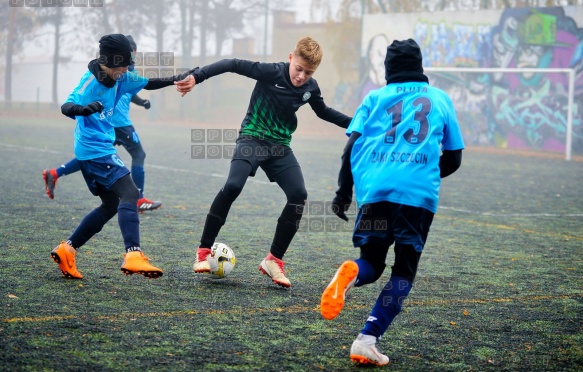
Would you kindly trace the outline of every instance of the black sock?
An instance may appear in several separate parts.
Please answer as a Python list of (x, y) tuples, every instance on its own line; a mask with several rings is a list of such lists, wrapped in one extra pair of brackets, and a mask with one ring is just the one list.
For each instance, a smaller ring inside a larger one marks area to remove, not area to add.
[(215, 198), (207, 215), (201, 239), (200, 247), (209, 248), (213, 245), (218, 234), (225, 222), (231, 206), (234, 201), (227, 197), (221, 189)]
[(287, 203), (279, 217), (270, 251), (272, 255), (279, 259), (282, 259), (288, 248), (299, 227), (299, 224), (303, 214), (304, 204), (291, 204)]

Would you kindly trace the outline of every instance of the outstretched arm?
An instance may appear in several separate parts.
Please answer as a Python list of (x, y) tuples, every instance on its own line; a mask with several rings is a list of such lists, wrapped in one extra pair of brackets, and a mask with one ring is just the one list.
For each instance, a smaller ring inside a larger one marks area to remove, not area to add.
[(146, 78), (133, 73), (124, 74), (124, 78), (129, 82), (125, 88), (125, 93), (129, 93), (135, 95), (140, 89), (153, 90), (161, 89), (168, 86), (182, 84), (180, 90), (183, 96), (194, 87), (194, 79), (191, 74), (196, 69), (192, 69), (181, 74), (168, 77), (156, 78)]
[(327, 106), (320, 94), (319, 89), (317, 94), (313, 95), (311, 100), (309, 102), (311, 107), (319, 118), (326, 121), (330, 122), (342, 128), (348, 128), (352, 118), (332, 108)]
[(223, 59), (200, 68), (191, 69), (188, 73), (193, 76), (193, 80), (183, 81), (176, 82), (176, 89), (184, 95), (192, 89), (197, 84), (199, 84), (212, 77), (228, 72), (235, 73), (257, 80), (269, 78), (277, 75), (278, 71), (276, 64), (255, 62), (247, 60), (235, 59)]
[[(180, 75), (175, 75), (170, 77), (156, 78), (152, 78), (148, 79), (148, 83), (144, 87), (143, 89), (150, 90), (155, 90), (163, 88), (175, 84), (175, 82), (186, 81), (192, 79), (192, 72), (197, 69), (193, 69)], [(194, 84), (191, 85), (194, 86)]]
[(228, 72), (234, 73), (248, 77), (257, 80), (263, 79), (275, 76), (279, 71), (276, 66), (276, 64), (270, 63), (263, 63), (239, 59), (233, 58), (235, 59), (223, 59), (200, 68), (194, 69), (192, 72), (197, 84), (199, 84), (212, 77)]

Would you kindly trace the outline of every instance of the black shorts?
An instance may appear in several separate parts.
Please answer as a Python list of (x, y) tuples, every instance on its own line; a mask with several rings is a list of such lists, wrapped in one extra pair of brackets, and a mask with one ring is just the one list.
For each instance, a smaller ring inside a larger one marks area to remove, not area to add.
[(361, 247), (366, 244), (370, 243), (383, 246), (387, 248), (395, 242), (403, 244), (413, 245), (417, 252), (422, 252), (435, 214), (427, 209), (388, 202), (379, 202), (361, 206), (355, 222), (355, 226), (353, 236), (353, 243), (355, 247)]
[(232, 160), (246, 160), (252, 167), (251, 177), (255, 176), (256, 170), (260, 167), (266, 174), (270, 182), (274, 182), (274, 177), (279, 173), (290, 168), (300, 166), (291, 148), (287, 146), (248, 136), (242, 136), (237, 139), (235, 149)]

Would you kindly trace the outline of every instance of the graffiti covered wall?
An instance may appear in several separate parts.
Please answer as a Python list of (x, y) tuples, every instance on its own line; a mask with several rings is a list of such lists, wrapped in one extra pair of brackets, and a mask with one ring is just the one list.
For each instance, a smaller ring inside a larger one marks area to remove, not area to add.
[[(583, 6), (542, 8), (519, 8), (494, 11), (400, 14), (367, 16), (364, 21), (361, 57), (367, 67), (362, 73), (359, 96), (363, 96), (368, 91), (385, 84), (377, 77), (384, 74), (384, 67), (374, 58), (384, 54), (388, 40), (414, 38), (421, 46), (424, 58), (424, 67), (493, 67), (516, 68), (573, 68), (576, 74), (573, 113), (573, 154), (583, 154)], [(566, 144), (568, 89), (568, 73), (455, 73), (433, 72), (428, 74), (431, 84), (446, 90), (454, 101), (467, 145), (484, 145), (564, 152)]]

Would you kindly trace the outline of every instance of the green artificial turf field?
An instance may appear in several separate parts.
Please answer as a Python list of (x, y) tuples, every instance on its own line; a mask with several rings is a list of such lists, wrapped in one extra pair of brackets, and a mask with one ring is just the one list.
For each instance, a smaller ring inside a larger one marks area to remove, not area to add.
[[(85, 214), (98, 205), (98, 199), (90, 194), (80, 173), (59, 179), (54, 201), (45, 197), (41, 170), (59, 165), (72, 158), (73, 121), (58, 115), (58, 109), (42, 114), (13, 110), (0, 114), (0, 154), (3, 166), (0, 176), (0, 240), (2, 244), (0, 300), (0, 371), (235, 370), (356, 370), (349, 360), (349, 350), (388, 276), (386, 272), (377, 283), (351, 290), (344, 310), (333, 322), (322, 319), (318, 307), (321, 293), (342, 261), (357, 257), (358, 251), (351, 247), (351, 228), (323, 228), (316, 221), (336, 221), (336, 216), (307, 211), (304, 228), (297, 234), (285, 258), (292, 290), (280, 289), (258, 271), (258, 264), (268, 252), (275, 225), (285, 201), (284, 193), (259, 171), (234, 204), (218, 240), (231, 246), (238, 258), (234, 272), (223, 280), (196, 277), (191, 269), (209, 205), (225, 180), (230, 160), (193, 159), (193, 130), (237, 129), (239, 123), (205, 125), (186, 122), (136, 122), (136, 127), (146, 150), (146, 196), (163, 201), (163, 209), (140, 215), (142, 249), (165, 274), (157, 280), (122, 275), (123, 245), (116, 219), (78, 251), (77, 266), (84, 276), (84, 280), (64, 280), (49, 251), (70, 234)], [(462, 169), (442, 182), (441, 201), (421, 262), (417, 280), (403, 310), (378, 346), (392, 359), (386, 370), (414, 371), (583, 370), (583, 264), (583, 163), (550, 156), (537, 156), (472, 148), (465, 150)], [(291, 144), (302, 167), (309, 194), (309, 207), (330, 201), (334, 195), (341, 151), (346, 139), (339, 129), (333, 128), (315, 133), (300, 130)], [(122, 148), (119, 153), (129, 167), (130, 158)]]

